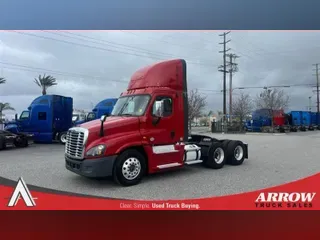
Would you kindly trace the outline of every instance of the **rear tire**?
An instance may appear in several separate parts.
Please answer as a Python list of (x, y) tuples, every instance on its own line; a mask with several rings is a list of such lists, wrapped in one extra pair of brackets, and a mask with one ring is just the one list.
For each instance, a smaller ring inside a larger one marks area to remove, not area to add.
[(139, 184), (141, 181), (146, 172), (146, 160), (142, 154), (136, 150), (132, 149), (130, 149), (125, 151), (118, 156), (114, 166), (113, 177), (115, 182), (123, 186), (131, 186)]
[(212, 143), (211, 147), (209, 149), (208, 156), (203, 162), (204, 165), (209, 168), (214, 169), (220, 169), (225, 165), (226, 161), (225, 150), (224, 152), (223, 144), (219, 142), (214, 142), (216, 143)]
[(245, 149), (244, 144), (240, 141), (230, 141), (227, 148), (227, 153), (228, 163), (231, 165), (241, 165), (243, 162), (245, 158)]
[(229, 160), (227, 152), (228, 152), (228, 146), (231, 141), (232, 143), (232, 140), (225, 140), (222, 142), (222, 146), (225, 152), (226, 164), (229, 164), (230, 160)]
[(64, 145), (66, 144), (67, 138), (67, 132), (61, 132), (63, 133), (59, 133), (58, 138), (59, 142)]

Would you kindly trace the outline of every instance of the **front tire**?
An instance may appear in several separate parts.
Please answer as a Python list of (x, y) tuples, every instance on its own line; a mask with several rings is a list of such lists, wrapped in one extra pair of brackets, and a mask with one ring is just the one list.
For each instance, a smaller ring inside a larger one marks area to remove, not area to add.
[(136, 150), (132, 149), (129, 149), (120, 154), (117, 159), (115, 163), (115, 165), (113, 173), (113, 177), (115, 182), (123, 186), (131, 186), (139, 184), (145, 174), (146, 170), (146, 160), (142, 154)]
[(23, 148), (28, 147), (28, 141), (26, 137), (22, 136), (18, 136), (14, 142), (14, 145), (18, 148)]
[(58, 138), (60, 143), (64, 145), (66, 144), (67, 138), (67, 132), (61, 132), (63, 133), (59, 133)]

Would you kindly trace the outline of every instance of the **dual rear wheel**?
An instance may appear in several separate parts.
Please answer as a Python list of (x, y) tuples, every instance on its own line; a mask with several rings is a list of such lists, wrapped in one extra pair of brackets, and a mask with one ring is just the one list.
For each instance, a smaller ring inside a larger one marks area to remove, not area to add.
[(203, 164), (207, 167), (214, 169), (218, 169), (222, 168), (225, 164), (236, 165), (241, 165), (243, 162), (245, 158), (245, 147), (244, 145), (241, 141), (225, 140), (221, 142), (217, 142), (213, 143), (209, 149), (208, 156), (203, 162)]

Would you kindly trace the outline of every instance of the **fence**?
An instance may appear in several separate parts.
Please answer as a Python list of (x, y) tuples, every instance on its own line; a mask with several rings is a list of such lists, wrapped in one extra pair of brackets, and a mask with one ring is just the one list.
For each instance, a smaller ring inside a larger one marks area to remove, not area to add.
[(223, 133), (221, 132), (230, 133), (244, 133), (245, 131), (245, 129), (243, 123), (239, 122), (231, 122), (233, 123), (227, 122), (223, 122), (221, 119), (220, 121), (214, 122), (212, 122), (211, 128), (211, 132), (216, 133)]

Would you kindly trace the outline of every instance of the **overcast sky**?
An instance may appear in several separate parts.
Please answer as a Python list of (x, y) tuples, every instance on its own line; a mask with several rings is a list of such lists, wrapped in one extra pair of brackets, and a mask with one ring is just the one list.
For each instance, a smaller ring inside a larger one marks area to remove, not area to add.
[[(90, 110), (98, 101), (111, 97), (117, 97), (126, 87), (131, 75), (139, 68), (158, 61), (176, 58), (183, 58), (187, 61), (188, 85), (189, 90), (198, 88), (200, 93), (207, 97), (208, 109), (216, 111), (222, 109), (222, 96), (221, 91), (223, 74), (218, 71), (218, 66), (222, 64), (222, 45), (218, 44), (223, 40), (219, 35), (223, 32), (191, 32), (163, 31), (159, 32), (119, 31), (73, 31), (53, 32), (31, 31), (19, 33), (2, 31), (0, 35), (0, 77), (7, 78), (7, 83), (0, 85), (0, 102), (8, 102), (15, 108), (18, 113), (27, 108), (33, 99), (41, 94), (41, 89), (32, 81), (40, 74), (50, 74), (57, 78), (58, 85), (48, 89), (48, 94), (56, 94), (74, 97), (74, 108)], [(239, 32), (233, 31), (227, 37), (232, 40), (228, 45), (230, 52), (241, 56), (237, 61), (240, 70), (233, 76), (233, 87), (258, 87), (278, 85), (311, 84), (316, 83), (312, 64), (320, 62), (320, 32), (301, 32), (243, 31)], [(312, 105), (315, 106), (316, 96), (311, 87), (293, 86), (285, 89), (290, 97), (290, 109), (300, 109), (305, 110), (309, 103), (309, 96), (312, 96)], [(247, 92), (254, 98), (261, 89), (234, 90), (235, 99), (241, 90)]]

